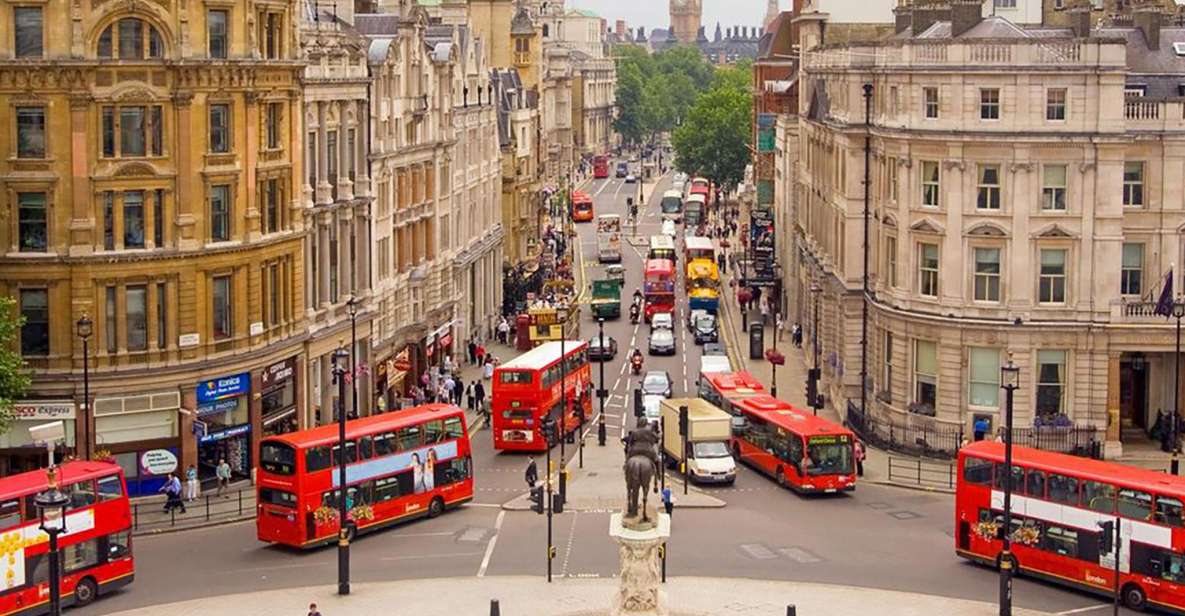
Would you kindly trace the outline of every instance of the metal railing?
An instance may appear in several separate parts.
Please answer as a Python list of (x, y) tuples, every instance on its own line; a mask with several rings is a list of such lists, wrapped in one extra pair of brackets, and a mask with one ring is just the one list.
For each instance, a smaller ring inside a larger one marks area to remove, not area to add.
[[(961, 425), (929, 421), (927, 417), (907, 418), (905, 422), (892, 418), (879, 417), (870, 413), (863, 413), (853, 401), (847, 403), (846, 424), (867, 444), (886, 450), (922, 457), (948, 459), (954, 458), (967, 436)], [(1069, 426), (1045, 426), (1041, 427), (1013, 427), (1013, 444), (1096, 459), (1102, 459), (1101, 429), (1093, 427)]]
[(213, 490), (203, 494), (195, 501), (184, 501), (185, 511), (178, 507), (165, 510), (166, 500), (163, 496), (137, 499), (132, 504), (132, 525), (134, 534), (145, 534), (167, 530), (201, 526), (212, 523), (233, 521), (255, 517), (256, 498), (254, 485), (218, 494)]
[(956, 482), (956, 464), (952, 462), (943, 462), (927, 461), (920, 458), (904, 458), (888, 456), (888, 477), (890, 482), (954, 490)]

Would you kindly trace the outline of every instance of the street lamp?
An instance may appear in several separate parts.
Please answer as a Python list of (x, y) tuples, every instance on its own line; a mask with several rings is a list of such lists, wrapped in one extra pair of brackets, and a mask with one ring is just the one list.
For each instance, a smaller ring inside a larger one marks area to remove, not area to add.
[(818, 386), (821, 376), (819, 336), (819, 299), (823, 289), (817, 282), (812, 282), (810, 289), (814, 299), (814, 320), (812, 333), (813, 345), (813, 367), (808, 375), (809, 382), (808, 391), (813, 391), (814, 395), (808, 400), (816, 416), (822, 404), (818, 392)]
[[(601, 360), (599, 368), (600, 380), (597, 396), (600, 401), (600, 412), (598, 416), (598, 446), (605, 447), (607, 436), (607, 429), (605, 421), (605, 408), (607, 393), (605, 386), (605, 361)], [(599, 334), (599, 341), (601, 345), (605, 345), (604, 330), (604, 318), (598, 318)]]
[(1012, 462), (1013, 436), (1012, 432), (1014, 392), (1019, 388), (1019, 367), (1014, 363), (1010, 352), (1007, 363), (1001, 367), (1001, 386), (1006, 393), (1004, 437), (1005, 449), (1004, 472), (1005, 472), (1003, 504), (1004, 514), (1002, 537), (1003, 547), (1000, 555), (999, 616), (1011, 616), (1013, 564), (1013, 558), (1010, 551), (1011, 543), (1011, 503), (1013, 476), (1012, 471)]
[(57, 466), (52, 464), (52, 453), (51, 464), (47, 470), (47, 491), (35, 495), (34, 502), (40, 513), (40, 529), (48, 535), (49, 585), (50, 616), (61, 616), (61, 597), (60, 582), (61, 570), (59, 556), (58, 536), (66, 531), (65, 518), (66, 508), (70, 502), (70, 498), (58, 488)]
[(863, 197), (863, 254), (861, 343), (861, 370), (860, 374), (861, 386), (861, 414), (866, 417), (867, 411), (868, 371), (867, 364), (869, 303), (870, 287), (869, 277), (870, 229), (871, 157), (871, 116), (873, 89), (872, 83), (864, 83), (863, 90), (865, 109), (864, 168)]
[(352, 417), (359, 418), (358, 409), (357, 372), (357, 359), (356, 357), (357, 349), (356, 321), (360, 302), (354, 294), (350, 298), (347, 302), (347, 308), (351, 323), (350, 371), (350, 379), (352, 403), (351, 402)]
[(333, 373), (338, 389), (338, 425), (339, 429), (338, 454), (339, 477), (338, 484), (339, 493), (338, 498), (339, 529), (338, 546), (338, 595), (346, 595), (350, 594), (349, 565), (349, 527), (347, 523), (346, 482), (347, 449), (346, 441), (345, 383), (350, 353), (340, 346), (333, 354)]
[(1180, 405), (1181, 345), (1181, 326), (1182, 320), (1185, 316), (1185, 302), (1175, 301), (1172, 306), (1172, 315), (1176, 320), (1174, 402), (1170, 425), (1170, 445), (1172, 453), (1170, 472), (1174, 475), (1179, 475), (1179, 458), (1181, 451), (1179, 443)]
[(76, 323), (76, 334), (82, 340), (83, 348), (83, 401), (82, 406), (83, 432), (81, 444), (81, 457), (88, 460), (90, 456), (90, 424), (89, 367), (89, 339), (93, 332), (93, 323), (87, 314), (83, 313)]
[(765, 355), (766, 360), (771, 364), (771, 396), (777, 398), (776, 368), (780, 365), (784, 365), (785, 361), (785, 356), (775, 347), (766, 350)]

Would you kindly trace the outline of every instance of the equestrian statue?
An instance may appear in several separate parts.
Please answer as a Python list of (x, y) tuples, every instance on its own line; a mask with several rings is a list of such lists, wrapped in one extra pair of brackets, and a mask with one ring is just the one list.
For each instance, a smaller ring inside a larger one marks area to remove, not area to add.
[(626, 460), (623, 467), (627, 486), (627, 501), (626, 520), (632, 520), (639, 517), (639, 503), (638, 493), (641, 492), (641, 508), (639, 526), (649, 525), (647, 489), (652, 480), (654, 492), (658, 493), (659, 483), (659, 459), (657, 447), (659, 436), (645, 417), (639, 417), (636, 427), (623, 439), (626, 447)]

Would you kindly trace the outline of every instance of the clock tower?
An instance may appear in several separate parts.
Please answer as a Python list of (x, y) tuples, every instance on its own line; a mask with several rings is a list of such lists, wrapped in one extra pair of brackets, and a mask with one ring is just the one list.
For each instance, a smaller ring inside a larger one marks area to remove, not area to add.
[(670, 0), (670, 20), (671, 28), (678, 41), (682, 44), (695, 44), (701, 24), (702, 12), (702, 0)]

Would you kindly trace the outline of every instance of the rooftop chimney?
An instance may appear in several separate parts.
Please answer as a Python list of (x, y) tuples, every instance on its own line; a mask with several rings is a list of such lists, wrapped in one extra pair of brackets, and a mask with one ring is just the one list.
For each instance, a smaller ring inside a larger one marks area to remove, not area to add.
[(615, 25), (615, 32), (619, 39), (624, 39), (626, 35), (626, 21), (623, 19), (617, 19)]
[(920, 34), (926, 30), (936, 22), (949, 20), (951, 12), (949, 6), (939, 3), (915, 6), (912, 12), (911, 28), (914, 35)]
[(952, 38), (959, 36), (976, 26), (982, 19), (981, 4), (983, 3), (979, 0), (952, 0), (950, 11), (951, 31)]
[(1134, 7), (1133, 18), (1135, 25), (1142, 31), (1147, 42), (1148, 48), (1153, 51), (1159, 50), (1160, 44), (1160, 32), (1162, 20), (1162, 15), (1159, 8), (1156, 4), (1149, 2), (1145, 2), (1144, 4)]
[(902, 6), (894, 9), (893, 12), (895, 16), (895, 33), (901, 33), (910, 29), (912, 20), (912, 9), (907, 6)]

